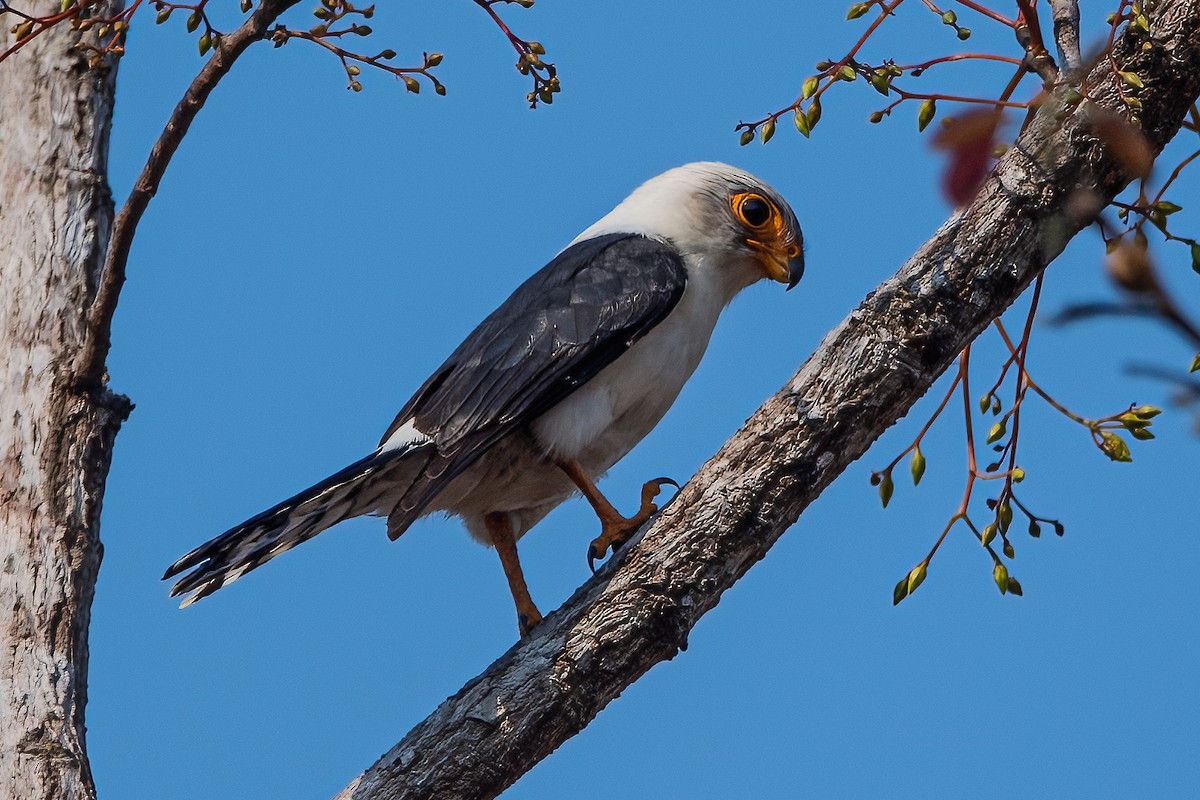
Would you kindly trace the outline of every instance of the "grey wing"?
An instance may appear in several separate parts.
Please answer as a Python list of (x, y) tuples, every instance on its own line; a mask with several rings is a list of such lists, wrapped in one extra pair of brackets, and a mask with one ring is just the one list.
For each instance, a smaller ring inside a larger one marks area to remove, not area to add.
[(467, 338), (404, 407), (383, 439), (410, 420), (436, 443), (438, 454), (403, 498), (389, 523), (389, 534), (398, 535), (449, 481), (468, 467), (496, 441), (548, 410), (602, 370), (660, 322), (678, 302), (687, 283), (682, 255), (668, 243), (634, 234), (612, 234), (581, 242), (569, 247), (521, 286)]

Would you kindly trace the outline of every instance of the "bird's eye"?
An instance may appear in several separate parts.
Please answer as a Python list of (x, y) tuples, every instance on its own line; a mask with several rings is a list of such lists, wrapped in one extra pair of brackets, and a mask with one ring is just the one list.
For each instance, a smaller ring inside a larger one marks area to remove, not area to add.
[(741, 222), (751, 228), (758, 229), (766, 226), (772, 218), (773, 212), (771, 205), (763, 198), (754, 194), (742, 194), (735, 199), (734, 209)]

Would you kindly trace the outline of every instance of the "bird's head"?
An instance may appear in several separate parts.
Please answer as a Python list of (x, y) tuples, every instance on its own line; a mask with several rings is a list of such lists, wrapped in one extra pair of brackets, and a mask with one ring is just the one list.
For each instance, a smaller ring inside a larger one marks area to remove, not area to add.
[(804, 272), (803, 236), (795, 214), (786, 201), (766, 183), (741, 170), (718, 162), (696, 162), (672, 169), (645, 182), (611, 212), (577, 238), (576, 242), (608, 233), (638, 233), (670, 242), (686, 256), (689, 262), (719, 272), (735, 291), (765, 276), (786, 285), (789, 290), (798, 283)]

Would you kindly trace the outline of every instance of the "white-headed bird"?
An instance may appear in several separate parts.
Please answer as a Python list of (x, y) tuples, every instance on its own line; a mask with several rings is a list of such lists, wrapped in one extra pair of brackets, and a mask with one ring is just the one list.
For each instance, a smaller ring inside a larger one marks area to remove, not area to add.
[(441, 511), (459, 517), (474, 538), (496, 548), (514, 599), (522, 635), (542, 620), (523, 579), (515, 542), (569, 496), (580, 491), (601, 519), (601, 534), (589, 544), (589, 563), (618, 547), (658, 510), (653, 501), (666, 478), (646, 482), (635, 514), (626, 518), (599, 491), (594, 482), (644, 438), (665, 414), (700, 361), (720, 313), (739, 291), (765, 277), (794, 287), (803, 274), (803, 239), (796, 217), (782, 197), (763, 182), (738, 169), (720, 163), (694, 163), (670, 170), (646, 182), (527, 280), (467, 337), (406, 403), (371, 454), (188, 553), (167, 570), (164, 579), (188, 572), (172, 587), (171, 596), (185, 595), (185, 607), (344, 519), (366, 514), (386, 516), (389, 538), (396, 539), (419, 517)]

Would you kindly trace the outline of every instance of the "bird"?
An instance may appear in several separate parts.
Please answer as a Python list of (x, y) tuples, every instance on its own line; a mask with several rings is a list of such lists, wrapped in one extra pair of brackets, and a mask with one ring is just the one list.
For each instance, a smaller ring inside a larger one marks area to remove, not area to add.
[(581, 494), (599, 517), (601, 532), (588, 546), (589, 567), (619, 547), (659, 510), (654, 501), (669, 478), (656, 478), (643, 484), (636, 512), (624, 517), (597, 487), (595, 482), (652, 430), (674, 402), (706, 350), (719, 314), (739, 292), (765, 277), (794, 288), (804, 274), (804, 240), (795, 212), (777, 191), (747, 172), (718, 162), (696, 162), (676, 167), (646, 181), (524, 282), (468, 335), (401, 409), (373, 452), (187, 553), (167, 569), (163, 581), (180, 576), (169, 592), (188, 606), (345, 519), (367, 514), (386, 517), (388, 538), (396, 540), (420, 517), (442, 511), (461, 520), (471, 537), (496, 550), (515, 605), (521, 637), (543, 620), (527, 588), (515, 543), (552, 510), (573, 495)]

